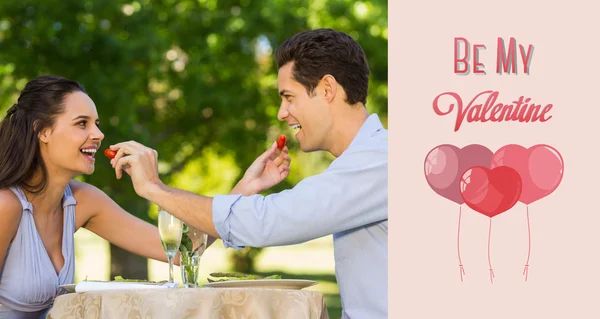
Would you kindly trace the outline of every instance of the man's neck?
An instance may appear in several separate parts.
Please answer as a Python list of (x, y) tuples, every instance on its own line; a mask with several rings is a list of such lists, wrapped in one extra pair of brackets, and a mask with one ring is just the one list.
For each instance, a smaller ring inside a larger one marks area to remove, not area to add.
[(369, 115), (365, 107), (362, 104), (360, 105), (351, 106), (345, 105), (341, 108), (342, 110), (339, 114), (335, 114), (335, 120), (330, 138), (331, 144), (329, 148), (329, 152), (336, 157), (339, 157), (349, 146), (352, 141), (358, 133), (360, 129), (365, 122)]

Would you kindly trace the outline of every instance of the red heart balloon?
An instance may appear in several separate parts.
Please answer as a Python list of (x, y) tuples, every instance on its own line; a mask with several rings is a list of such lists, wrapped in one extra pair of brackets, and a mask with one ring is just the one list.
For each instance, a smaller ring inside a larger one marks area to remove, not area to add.
[(475, 166), (465, 171), (461, 178), (460, 187), (461, 195), (467, 205), (472, 209), (491, 218), (510, 209), (518, 202), (522, 188), (522, 183), (521, 178), (517, 171), (512, 168), (505, 166), (497, 167), (491, 170), (485, 167), (479, 166)]

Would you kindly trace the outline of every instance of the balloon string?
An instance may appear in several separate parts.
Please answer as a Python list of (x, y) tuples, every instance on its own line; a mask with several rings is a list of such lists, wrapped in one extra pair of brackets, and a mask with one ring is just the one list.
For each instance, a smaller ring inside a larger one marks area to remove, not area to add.
[(461, 282), (463, 281), (463, 276), (465, 273), (463, 265), (461, 260), (460, 253), (460, 233), (461, 221), (462, 209), (462, 205), (459, 205), (459, 209), (458, 226), (457, 245), (458, 254), (459, 266), (459, 267)]
[(528, 234), (528, 250), (527, 261), (526, 261), (524, 270), (523, 275), (525, 275), (525, 281), (527, 281), (528, 277), (528, 270), (530, 257), (531, 243), (530, 226), (529, 215), (528, 204), (526, 207), (527, 224)]
[(490, 274), (490, 278), (492, 285), (493, 283), (493, 278), (495, 277), (493, 269), (491, 264), (490, 251), (491, 233), (492, 223), (492, 219), (490, 218), (489, 232), (488, 235), (488, 262)]

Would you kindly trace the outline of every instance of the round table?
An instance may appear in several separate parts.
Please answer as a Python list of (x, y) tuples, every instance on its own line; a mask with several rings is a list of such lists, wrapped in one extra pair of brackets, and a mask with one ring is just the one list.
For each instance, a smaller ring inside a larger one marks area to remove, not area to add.
[(261, 288), (173, 288), (165, 289), (121, 290), (74, 293), (65, 294), (57, 297), (47, 319), (72, 318), (84, 318), (88, 319), (101, 318), (105, 319), (144, 318), (170, 319), (183, 318), (213, 318), (217, 319), (228, 318), (260, 319), (267, 318), (296, 318), (329, 319), (323, 294), (320, 292), (305, 290), (273, 289)]

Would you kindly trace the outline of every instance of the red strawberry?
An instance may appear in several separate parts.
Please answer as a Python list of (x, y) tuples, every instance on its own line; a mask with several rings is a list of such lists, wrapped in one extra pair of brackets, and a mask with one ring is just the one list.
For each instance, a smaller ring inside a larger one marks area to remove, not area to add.
[(105, 149), (104, 152), (104, 153), (109, 159), (113, 159), (116, 156), (117, 152), (113, 150), (109, 149)]
[(286, 141), (286, 137), (285, 135), (281, 135), (277, 140), (277, 148), (281, 150), (282, 150), (285, 145)]

